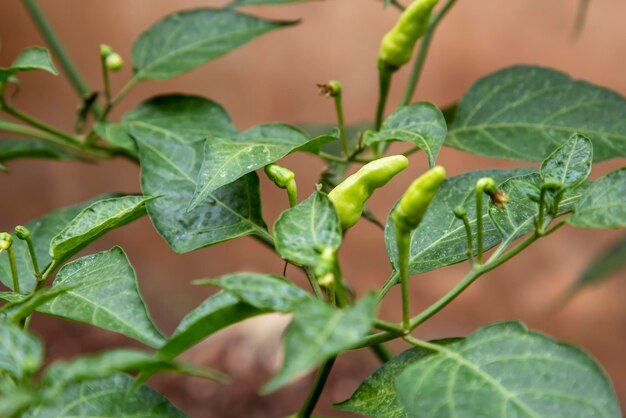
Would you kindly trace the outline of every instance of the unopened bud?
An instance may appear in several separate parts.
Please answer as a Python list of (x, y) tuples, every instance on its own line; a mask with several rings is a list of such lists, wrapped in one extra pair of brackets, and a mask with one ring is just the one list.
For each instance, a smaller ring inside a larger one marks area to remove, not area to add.
[(105, 63), (108, 70), (115, 72), (121, 70), (123, 67), (123, 60), (120, 55), (114, 52), (111, 52), (105, 59)]
[(25, 240), (29, 238), (30, 236), (30, 231), (25, 227), (21, 225), (19, 225), (15, 227), (14, 231), (16, 236), (21, 240)]
[(9, 249), (12, 245), (13, 241), (13, 238), (9, 233), (3, 232), (1, 233), (0, 234), (0, 251), (5, 251)]

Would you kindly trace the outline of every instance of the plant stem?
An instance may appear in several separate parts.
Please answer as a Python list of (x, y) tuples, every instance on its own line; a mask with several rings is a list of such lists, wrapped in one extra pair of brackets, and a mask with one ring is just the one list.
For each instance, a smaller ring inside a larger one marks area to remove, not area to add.
[(381, 129), (383, 121), (385, 108), (390, 89), (392, 76), (394, 74), (388, 70), (379, 70), (379, 95), (375, 118), (375, 130), (378, 131)]
[(0, 120), (0, 131), (4, 131), (11, 132), (34, 138), (43, 140), (43, 141), (55, 144), (56, 145), (68, 145), (65, 141), (61, 140), (57, 137), (37, 129), (34, 129), (30, 127), (2, 120)]
[(408, 332), (410, 324), (410, 308), (409, 271), (408, 261), (409, 263), (410, 241), (410, 232), (400, 228), (396, 227), (396, 240), (398, 256), (400, 282), (401, 286), (402, 302), (402, 326), (405, 332)]
[(535, 227), (538, 233), (542, 233), (544, 229), (544, 216), (546, 200), (546, 189), (542, 186), (540, 193), (540, 199), (538, 212), (538, 216), (537, 218)]
[(403, 339), (414, 346), (424, 348), (430, 351), (440, 352), (443, 351), (442, 347), (436, 344), (435, 344), (418, 339), (409, 335), (405, 336)]
[(37, 280), (39, 280), (42, 278), (41, 273), (39, 269), (37, 258), (33, 242), (31, 237), (29, 236), (25, 238), (25, 239), (29, 254), (30, 254), (32, 264), (33, 268), (34, 274)]
[(287, 182), (286, 189), (288, 196), (290, 208), (292, 208), (298, 204), (298, 195), (297, 184), (293, 178), (291, 181)]
[(467, 239), (467, 255), (469, 260), (473, 265), (473, 247), (472, 232), (470, 223), (467, 214), (465, 213), (461, 218), (462, 221), (464, 225)]
[(9, 260), (10, 267), (13, 287), (13, 291), (20, 294), (20, 286), (18, 273), (16, 263), (14, 249), (12, 245), (7, 249), (7, 253)]
[(58, 138), (62, 140), (66, 145), (70, 145), (76, 148), (77, 147), (81, 150), (80, 143), (76, 138), (61, 131), (53, 127), (26, 114), (19, 111), (8, 104), (3, 102), (2, 108), (9, 114), (43, 131), (53, 135)]
[(334, 96), (334, 100), (340, 133), (340, 137), (342, 148), (343, 154), (347, 159), (350, 153), (348, 146), (347, 137), (345, 127), (343, 107), (342, 100), (342, 92), (340, 89)]
[(370, 347), (373, 352), (376, 356), (383, 364), (389, 361), (393, 358), (393, 354), (385, 345), (381, 344), (375, 344)]
[(405, 10), (405, 6), (404, 6), (397, 0), (391, 0), (390, 3), (392, 5), (398, 9), (398, 10), (403, 11)]
[(342, 163), (344, 164), (348, 162), (347, 158), (338, 157), (334, 155), (324, 152), (320, 152), (319, 155), (322, 158), (329, 161), (338, 163)]
[(405, 106), (409, 104), (413, 96), (422, 73), (423, 68), (433, 36), (435, 29), (454, 4), (456, 0), (448, 0), (448, 1), (437, 15), (433, 19), (430, 24), (422, 39), (419, 50), (406, 87), (403, 96), (400, 106)]
[(483, 256), (483, 188), (477, 187), (475, 192), (476, 204), (476, 224), (477, 248), (476, 261), (478, 265), (482, 264)]
[[(83, 79), (72, 61), (65, 51), (64, 48), (46, 19), (36, 0), (24, 0), (24, 4), (32, 19), (51, 49), (58, 59), (70, 82), (75, 90), (81, 98), (89, 95), (91, 91)], [(101, 112), (100, 107), (94, 104), (92, 111), (94, 115), (99, 116)]]
[(109, 71), (106, 65), (106, 57), (105, 57), (101, 55), (101, 66), (103, 81), (103, 90), (105, 98), (107, 105), (108, 106), (111, 101), (110, 83), (109, 76)]
[(320, 397), (329, 375), (336, 360), (336, 356), (334, 356), (324, 362), (318, 371), (318, 372), (311, 390), (306, 400), (301, 409), (296, 416), (298, 418), (310, 418)]

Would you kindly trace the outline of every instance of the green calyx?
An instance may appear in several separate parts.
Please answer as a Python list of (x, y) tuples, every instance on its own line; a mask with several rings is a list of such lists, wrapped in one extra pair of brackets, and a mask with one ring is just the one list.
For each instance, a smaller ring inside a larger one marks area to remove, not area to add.
[(9, 249), (12, 245), (13, 241), (13, 238), (9, 233), (3, 232), (1, 233), (0, 234), (0, 251), (5, 251)]
[(381, 71), (385, 68), (392, 71), (400, 67), (410, 61), (417, 40), (422, 37), (427, 30), (432, 10), (439, 0), (414, 0), (401, 15), (393, 29), (386, 33), (382, 39), (379, 54), (378, 66)]
[(430, 203), (445, 179), (446, 173), (445, 169), (441, 166), (436, 166), (431, 169), (416, 179), (409, 187), (392, 213), (392, 218), (398, 231), (409, 232), (417, 227), (423, 218)]
[(357, 223), (361, 216), (365, 202), (370, 198), (374, 190), (385, 185), (398, 173), (407, 168), (408, 164), (408, 159), (402, 155), (395, 155), (378, 159), (365, 165), (355, 173), (347, 178), (330, 192), (328, 196), (333, 203), (336, 209), (343, 229), (348, 229)]
[(18, 239), (23, 240), (30, 238), (30, 231), (25, 227), (21, 225), (19, 225), (15, 227), (14, 232)]

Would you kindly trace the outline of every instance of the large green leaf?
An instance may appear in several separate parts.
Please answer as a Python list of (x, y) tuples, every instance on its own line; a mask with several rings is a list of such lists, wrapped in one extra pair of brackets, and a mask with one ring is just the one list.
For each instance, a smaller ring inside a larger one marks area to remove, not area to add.
[(222, 276), (216, 279), (198, 280), (193, 284), (210, 285), (217, 286), (221, 288), (226, 292), (236, 297), (249, 305), (262, 310), (267, 310), (275, 312), (291, 312), (297, 305), (311, 296), (299, 287), (282, 277), (264, 274), (252, 273), (236, 273)]
[(191, 70), (208, 61), (225, 54), (267, 32), (290, 25), (296, 22), (272, 21), (226, 9), (203, 8), (174, 13), (159, 21), (140, 36), (134, 44), (132, 51), (133, 65), (136, 79), (166, 79)]
[(578, 227), (601, 228), (621, 228), (626, 227), (626, 166), (606, 175), (594, 182), (590, 187), (585, 190), (584, 194), (575, 207), (575, 213), (567, 221), (572, 225)]
[(172, 336), (158, 351), (163, 358), (173, 358), (185, 351), (217, 331), (231, 325), (257, 315), (269, 312), (269, 311), (255, 308), (227, 292), (219, 292), (206, 300), (183, 318)]
[(50, 241), (50, 256), (56, 260), (63, 260), (75, 254), (87, 245), (110, 231), (134, 221), (145, 214), (145, 202), (153, 198), (133, 195), (100, 200), (92, 204), (83, 210), (58, 234)]
[(574, 80), (564, 73), (545, 68), (526, 66), (514, 66), (489, 75), (474, 84), (460, 102), (455, 119), (449, 130), (446, 144), (473, 153), (490, 157), (530, 161), (540, 161), (553, 150), (565, 142), (570, 135), (580, 132), (592, 140), (594, 153), (594, 162), (616, 157), (626, 157), (626, 99), (619, 94), (583, 81)]
[(626, 268), (626, 235), (620, 239), (613, 243), (596, 258), (592, 262), (586, 269), (573, 286), (573, 290), (577, 290), (581, 288), (598, 282), (625, 268)]
[(194, 209), (206, 199), (215, 190), (236, 180), (247, 174), (274, 162), (295, 151), (300, 150), (318, 152), (322, 143), (337, 139), (331, 135), (325, 135), (310, 140), (304, 132), (292, 126), (281, 124), (267, 124), (254, 127), (238, 136), (229, 138), (210, 136), (205, 144), (204, 153), (204, 159), (197, 178), (197, 186), (189, 206), (190, 209)]
[(34, 46), (23, 50), (10, 67), (4, 68), (0, 67), (0, 83), (6, 80), (14, 74), (18, 72), (36, 70), (41, 70), (46, 71), (54, 75), (58, 75), (58, 72), (51, 60), (48, 50), (42, 47)]
[(150, 318), (138, 289), (136, 274), (122, 249), (117, 246), (110, 250), (83, 257), (67, 264), (60, 270), (52, 286), (71, 287), (69, 291), (60, 294), (49, 302), (38, 307), (37, 311), (67, 319), (86, 323), (126, 335), (153, 347), (160, 347), (165, 340)]
[[(516, 177), (507, 180), (498, 187), (507, 196), (508, 201), (504, 207), (499, 207), (491, 203), (489, 205), (489, 215), (491, 220), (502, 234), (503, 240), (509, 243), (534, 229), (539, 210), (540, 191), (543, 180), (538, 172)], [(562, 215), (573, 211), (574, 206), (581, 197), (588, 186), (584, 186), (574, 189), (570, 189), (565, 192), (559, 203), (557, 215)], [(552, 220), (552, 210), (551, 206), (546, 206), (544, 213), (544, 229)], [(547, 198), (548, 202), (554, 201)]]
[(132, 391), (134, 380), (131, 376), (119, 373), (106, 378), (88, 380), (69, 386), (49, 404), (29, 409), (22, 418), (112, 418), (117, 417), (140, 418), (184, 418), (188, 417), (165, 398), (147, 386), (141, 386), (136, 390)]
[(294, 318), (287, 330), (285, 338), (284, 362), (282, 368), (263, 388), (264, 394), (273, 391), (308, 372), (321, 362), (350, 348), (370, 332), (376, 309), (376, 293), (369, 293), (364, 298), (345, 310), (339, 310), (317, 299), (304, 300), (294, 311)]
[(564, 188), (576, 187), (585, 181), (590, 174), (591, 170), (593, 155), (593, 149), (591, 141), (587, 138), (579, 134), (574, 134), (567, 142), (557, 149), (543, 161), (540, 172), (542, 177), (545, 181), (552, 180), (558, 180)]
[(6, 373), (18, 380), (22, 379), (33, 374), (38, 370), (42, 363), (43, 355), (43, 349), (39, 340), (33, 335), (28, 333), (17, 326), (12, 324), (0, 321), (0, 375)]
[(93, 128), (96, 134), (111, 144), (124, 150), (130, 155), (134, 157), (138, 157), (138, 151), (136, 143), (129, 135), (125, 126), (122, 124), (107, 122), (99, 122), (94, 124)]
[(26, 158), (39, 158), (48, 159), (67, 160), (78, 159), (80, 158), (76, 155), (66, 151), (62, 148), (51, 144), (29, 139), (6, 139), (4, 138), (0, 140), (0, 161), (5, 161)]
[(434, 104), (427, 102), (418, 102), (411, 105), (402, 107), (397, 110), (385, 120), (380, 131), (367, 131), (364, 138), (367, 145), (371, 145), (379, 142), (396, 141), (409, 142), (413, 143), (425, 152), (430, 166), (434, 166), (437, 156), (446, 137), (447, 129), (446, 123), (442, 113)]
[(124, 116), (123, 122), (139, 145), (139, 157), (142, 169), (141, 180), (144, 194), (161, 197), (146, 203), (148, 213), (156, 229), (176, 252), (182, 253), (248, 234), (267, 235), (261, 213), (257, 175), (252, 173), (211, 193), (198, 207), (191, 211), (186, 211), (197, 185), (196, 179), (201, 166), (205, 139), (211, 135), (226, 136), (237, 135), (237, 131), (224, 109), (216, 103), (200, 97), (177, 95), (155, 97)]
[(617, 418), (621, 416), (613, 388), (600, 366), (584, 351), (541, 334), (529, 331), (521, 324), (514, 321), (490, 325), (480, 329), (461, 341), (447, 346), (432, 345), (436, 352), (423, 358), (403, 372), (396, 381), (398, 399), (409, 415), (427, 418), (451, 417), (464, 418), (489, 417), (567, 418)]
[[(55, 210), (42, 217), (24, 224), (31, 232), (31, 238), (32, 238), (40, 269), (43, 269), (52, 260), (49, 254), (50, 243), (53, 237), (63, 230), (68, 223), (85, 208), (97, 201), (102, 199), (106, 199), (120, 195), (109, 194), (97, 197), (89, 201)], [(28, 293), (33, 289), (36, 282), (30, 256), (25, 243), (21, 242), (14, 235), (14, 246), (17, 268), (19, 272), (20, 286), (21, 293)], [(0, 279), (7, 287), (12, 288), (12, 283), (8, 260), (0, 261)]]
[[(405, 351), (384, 364), (370, 376), (363, 381), (350, 398), (340, 403), (333, 405), (335, 409), (352, 412), (374, 418), (410, 418), (397, 399), (395, 383), (397, 376), (408, 367), (434, 352), (416, 347)], [(459, 339), (438, 340), (433, 343), (448, 345), (459, 340)]]
[[(512, 170), (488, 170), (471, 172), (452, 177), (445, 180), (429, 207), (428, 211), (418, 228), (411, 233), (411, 243), (409, 263), (410, 274), (417, 274), (460, 262), (467, 259), (467, 239), (465, 229), (462, 222), (455, 218), (453, 211), (456, 206), (462, 205), (466, 208), (468, 217), (473, 231), (473, 239), (476, 240), (475, 184), (480, 177), (493, 177), (499, 184), (509, 178), (529, 173), (533, 170), (526, 169), (514, 169)], [(501, 242), (501, 235), (490, 220), (486, 210), (483, 214), (483, 237), (485, 249), (491, 248)], [(388, 217), (385, 233), (385, 238), (389, 255), (394, 267), (397, 268), (397, 252), (394, 226), (391, 217)], [(488, 199), (485, 195), (483, 207), (487, 207)]]
[(323, 248), (331, 248), (338, 251), (342, 241), (342, 232), (336, 209), (325, 193), (316, 191), (308, 198), (296, 206), (283, 212), (276, 222), (274, 228), (276, 249), (281, 256), (288, 261), (307, 266), (315, 266), (318, 262)]

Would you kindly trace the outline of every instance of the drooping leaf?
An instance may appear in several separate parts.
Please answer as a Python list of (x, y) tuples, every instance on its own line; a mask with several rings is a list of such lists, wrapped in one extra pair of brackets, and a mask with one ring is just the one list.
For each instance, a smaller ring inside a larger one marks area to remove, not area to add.
[(52, 286), (52, 288), (70, 286), (72, 289), (59, 295), (49, 302), (38, 307), (37, 311), (59, 317), (89, 324), (126, 335), (153, 347), (160, 347), (165, 340), (150, 318), (138, 289), (136, 274), (121, 247), (115, 247), (110, 250), (83, 257), (67, 264), (59, 271)]
[(579, 132), (589, 138), (593, 144), (594, 161), (626, 156), (626, 98), (612, 91), (578, 80), (574, 80), (564, 73), (545, 68), (528, 66), (514, 66), (489, 75), (474, 84), (460, 102), (455, 119), (448, 133), (446, 144), (465, 151), (489, 157), (529, 161), (540, 161), (553, 150), (564, 143), (570, 135)]
[[(489, 205), (489, 217), (501, 233), (504, 241), (510, 242), (535, 229), (535, 221), (538, 216), (541, 187), (543, 180), (538, 172), (511, 178), (502, 183), (498, 188), (507, 196), (508, 201), (504, 207), (499, 207), (491, 203)], [(557, 215), (561, 215), (572, 212), (576, 203), (582, 196), (588, 186), (582, 186), (575, 189), (570, 189), (565, 192), (559, 203)], [(544, 229), (552, 220), (553, 208), (549, 205), (555, 201), (551, 195), (546, 198), (548, 203), (544, 211)]]
[(172, 403), (152, 389), (146, 386), (141, 386), (136, 390), (131, 392), (135, 380), (130, 376), (121, 373), (101, 379), (86, 380), (68, 387), (48, 404), (32, 408), (23, 414), (23, 418), (103, 418), (107, 417), (188, 418), (185, 414), (175, 407)]
[(558, 148), (543, 161), (540, 172), (544, 182), (551, 179), (560, 181), (564, 188), (576, 187), (585, 181), (589, 175), (591, 171), (593, 156), (593, 147), (591, 141), (583, 135), (575, 134), (564, 144)]
[(197, 178), (197, 186), (189, 206), (190, 210), (194, 209), (206, 199), (215, 190), (236, 180), (247, 174), (276, 161), (297, 150), (318, 152), (322, 142), (337, 139), (329, 134), (309, 140), (308, 136), (303, 132), (295, 127), (283, 124), (268, 124), (254, 127), (238, 136), (233, 138), (216, 137), (210, 136), (204, 146), (204, 159)]
[(80, 157), (61, 148), (48, 143), (27, 139), (3, 139), (0, 139), (0, 161), (6, 161), (18, 159), (29, 158), (55, 159), (60, 160), (75, 160), (80, 158)]
[(404, 371), (396, 381), (398, 399), (409, 415), (427, 418), (450, 417), (465, 418), (488, 417), (568, 418), (599, 417), (616, 418), (621, 416), (613, 388), (600, 366), (585, 352), (571, 345), (556, 341), (542, 334), (528, 331), (520, 322), (506, 322), (489, 325), (480, 329), (461, 341), (447, 346), (437, 346), (435, 354), (424, 357)]
[[(53, 237), (57, 235), (72, 219), (86, 207), (99, 200), (106, 199), (121, 195), (109, 194), (96, 197), (91, 200), (71, 206), (58, 209), (42, 217), (24, 224), (30, 231), (38, 261), (39, 267), (43, 270), (52, 260), (49, 254), (50, 243)], [(23, 293), (29, 293), (33, 289), (36, 282), (30, 256), (25, 243), (13, 236), (15, 256), (20, 282), (20, 291)], [(0, 279), (7, 287), (12, 288), (11, 275), (7, 259), (0, 261)]]
[(43, 349), (39, 340), (34, 336), (23, 330), (16, 325), (0, 321), (0, 374), (8, 374), (18, 380), (22, 379), (33, 374), (38, 370), (42, 363), (43, 357)]
[(596, 258), (592, 262), (586, 269), (573, 286), (574, 291), (581, 288), (598, 282), (625, 268), (626, 268), (626, 235), (613, 243)]
[(282, 369), (261, 389), (265, 394), (277, 389), (308, 372), (321, 362), (350, 348), (370, 332), (376, 309), (376, 293), (369, 293), (364, 298), (345, 310), (336, 309), (323, 302), (316, 299), (307, 300), (300, 303), (294, 313), (294, 318), (287, 330), (285, 338), (284, 363)]
[(598, 228), (621, 228), (626, 227), (626, 167), (614, 171), (606, 175), (594, 182), (590, 187), (586, 189), (583, 195), (576, 205), (572, 216), (568, 218), (568, 222), (573, 226), (577, 227)]
[(206, 99), (192, 96), (173, 95), (157, 97), (139, 106), (124, 117), (122, 123), (127, 127), (139, 146), (139, 157), (142, 169), (141, 177), (143, 194), (161, 197), (146, 203), (148, 213), (156, 229), (176, 252), (183, 253), (227, 240), (250, 234), (267, 235), (261, 214), (258, 178), (253, 172), (240, 179), (213, 192), (194, 211), (186, 211), (197, 185), (196, 181), (202, 160), (204, 140), (211, 135), (226, 136), (237, 135), (237, 131), (224, 109), (216, 103)]
[[(421, 273), (467, 260), (467, 241), (465, 229), (463, 223), (455, 217), (453, 211), (456, 206), (462, 205), (466, 208), (468, 218), (472, 227), (474, 244), (476, 239), (475, 183), (480, 177), (493, 177), (499, 184), (509, 178), (533, 172), (528, 169), (514, 169), (512, 170), (485, 170), (466, 173), (446, 179), (431, 203), (425, 216), (418, 228), (411, 233), (411, 243), (409, 263), (409, 270), (411, 274)], [(483, 214), (483, 231), (484, 249), (490, 248), (501, 242), (501, 235), (490, 220), (486, 209)], [(397, 252), (394, 226), (391, 217), (388, 217), (385, 232), (385, 239), (389, 255), (394, 267), (397, 267)], [(488, 199), (485, 195), (483, 205), (484, 209), (488, 207)]]
[(323, 248), (339, 249), (342, 241), (342, 232), (336, 209), (325, 193), (316, 191), (308, 198), (296, 206), (283, 212), (276, 222), (274, 228), (276, 249), (281, 256), (288, 261), (307, 266), (317, 265)]
[(14, 74), (18, 72), (36, 70), (41, 70), (46, 71), (54, 75), (58, 75), (58, 72), (51, 59), (48, 50), (42, 47), (34, 46), (23, 50), (10, 67), (6, 68), (0, 67), (0, 82), (6, 81)]
[[(350, 398), (340, 403), (332, 405), (334, 408), (343, 411), (347, 411), (373, 418), (410, 418), (397, 399), (395, 383), (397, 377), (407, 368), (434, 352), (415, 347), (405, 351), (384, 364), (370, 376), (364, 380)], [(458, 339), (446, 339), (432, 342), (443, 345), (447, 345), (460, 340)]]
[(267, 310), (275, 312), (291, 312), (298, 304), (311, 297), (311, 296), (299, 287), (281, 277), (271, 275), (254, 273), (236, 273), (222, 276), (216, 279), (200, 280), (194, 282), (194, 284), (218, 286), (228, 293), (236, 297), (243, 302), (262, 310)]
[(145, 202), (150, 201), (151, 197), (130, 195), (100, 200), (92, 204), (79, 213), (66, 227), (51, 240), (50, 247), (50, 255), (53, 259), (60, 260), (66, 259), (75, 254), (87, 245), (110, 231), (132, 222), (145, 214)]
[(202, 8), (174, 13), (162, 19), (141, 35), (133, 45), (132, 54), (135, 78), (140, 80), (151, 79), (166, 79), (191, 70), (210, 60), (223, 55), (266, 33), (296, 23), (284, 21), (272, 21), (241, 13), (233, 10), (225, 9)]
[(427, 102), (418, 102), (411, 105), (402, 107), (397, 110), (385, 120), (380, 131), (367, 131), (365, 135), (365, 144), (370, 145), (381, 142), (395, 141), (408, 142), (413, 143), (425, 152), (430, 166), (434, 166), (438, 153), (446, 138), (447, 128), (443, 114), (434, 104)]
[(169, 340), (160, 348), (159, 352), (162, 358), (173, 358), (221, 329), (254, 316), (269, 312), (269, 311), (255, 308), (229, 293), (222, 291), (210, 297), (185, 316)]
[[(165, 360), (152, 353), (131, 349), (114, 349), (95, 355), (87, 355), (68, 361), (58, 361), (52, 364), (46, 371), (41, 382), (45, 389), (55, 392), (70, 384), (77, 383), (82, 381), (107, 377), (120, 372), (128, 372), (141, 371), (149, 368), (155, 371), (191, 371), (193, 366), (186, 365), (182, 369), (179, 364), (170, 360)], [(195, 375), (207, 378), (213, 378), (222, 381), (223, 377), (221, 374), (204, 369), (196, 368)]]

